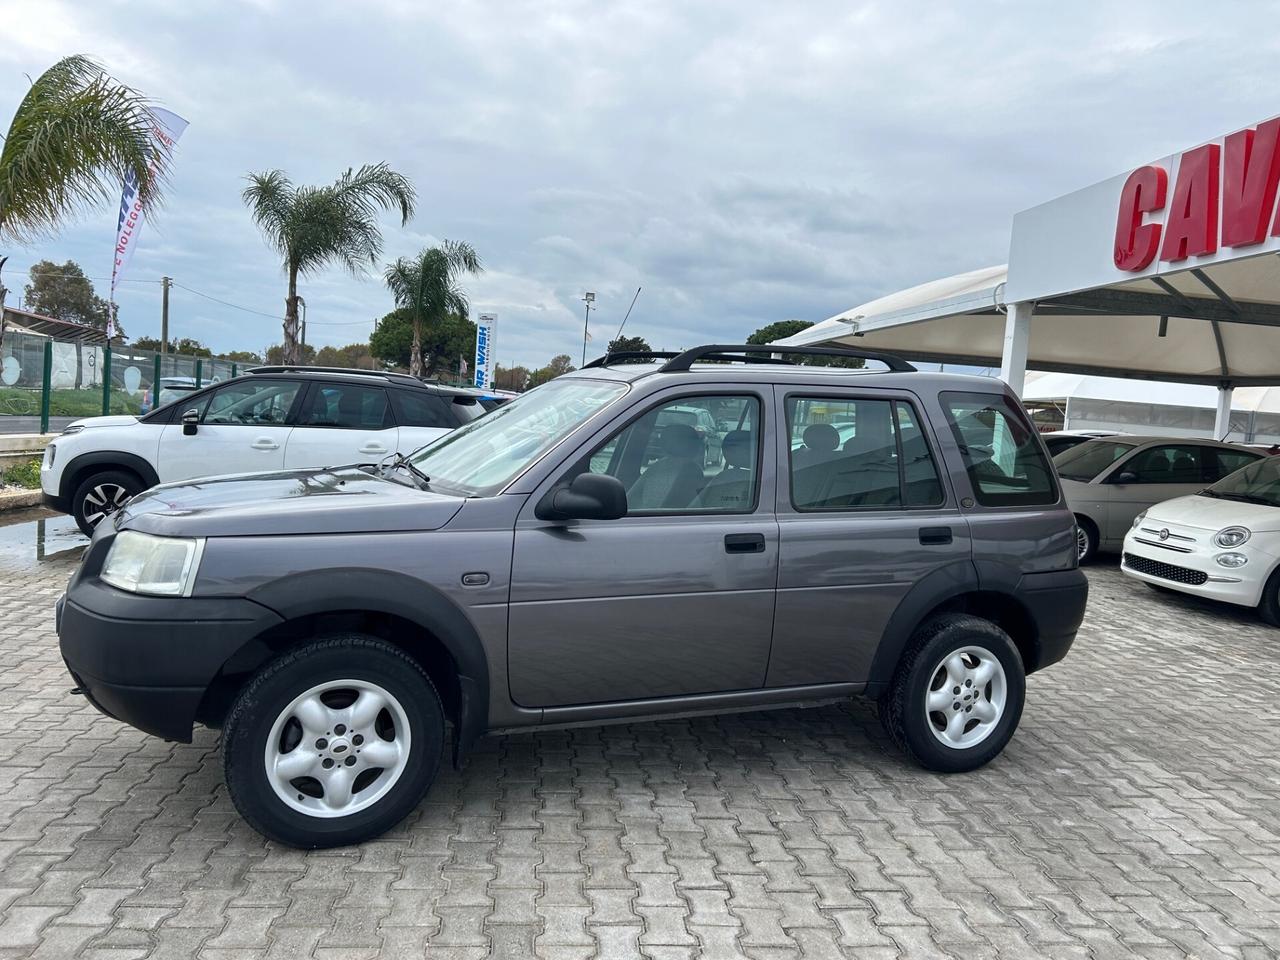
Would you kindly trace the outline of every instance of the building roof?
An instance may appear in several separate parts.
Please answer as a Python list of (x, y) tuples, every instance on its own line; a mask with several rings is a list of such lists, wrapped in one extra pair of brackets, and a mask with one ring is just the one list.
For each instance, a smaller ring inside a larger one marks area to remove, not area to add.
[(95, 327), (6, 306), (4, 312), (6, 323), (9, 329), (17, 329), (59, 341), (78, 341), (95, 344), (106, 344), (107, 340), (105, 331)]

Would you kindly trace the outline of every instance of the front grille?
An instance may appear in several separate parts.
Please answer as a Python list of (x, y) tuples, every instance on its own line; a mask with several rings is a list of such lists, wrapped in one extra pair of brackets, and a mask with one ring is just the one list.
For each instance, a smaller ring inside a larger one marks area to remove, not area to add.
[(1190, 569), (1142, 557), (1129, 553), (1123, 553), (1124, 566), (1139, 573), (1189, 585), (1203, 585), (1207, 580), (1209, 575), (1204, 572)]

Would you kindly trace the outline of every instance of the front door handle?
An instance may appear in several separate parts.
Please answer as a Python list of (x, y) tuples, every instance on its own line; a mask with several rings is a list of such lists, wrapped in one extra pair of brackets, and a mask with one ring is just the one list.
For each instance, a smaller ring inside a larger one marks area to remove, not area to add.
[(726, 553), (760, 553), (765, 551), (765, 539), (762, 533), (745, 533), (743, 534), (729, 534), (724, 537), (724, 545)]
[(922, 527), (919, 531), (919, 544), (924, 545), (944, 545), (952, 543), (953, 539), (951, 527), (946, 526), (939, 526), (935, 527)]
[(278, 444), (273, 440), (267, 437), (259, 437), (252, 444), (252, 448), (256, 450), (270, 451), (278, 449)]

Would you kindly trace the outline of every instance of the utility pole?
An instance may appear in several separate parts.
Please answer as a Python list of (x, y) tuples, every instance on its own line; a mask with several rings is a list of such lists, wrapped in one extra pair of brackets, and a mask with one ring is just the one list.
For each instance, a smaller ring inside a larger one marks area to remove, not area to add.
[(162, 288), (162, 324), (160, 352), (162, 356), (167, 354), (168, 341), (169, 309), (169, 293), (173, 280), (165, 275), (161, 280)]
[(589, 324), (589, 314), (595, 300), (595, 293), (589, 291), (584, 293), (583, 300), (585, 306), (584, 319), (584, 332), (582, 356), (582, 365), (585, 366), (586, 360), (587, 343), (589, 338), (588, 328)]

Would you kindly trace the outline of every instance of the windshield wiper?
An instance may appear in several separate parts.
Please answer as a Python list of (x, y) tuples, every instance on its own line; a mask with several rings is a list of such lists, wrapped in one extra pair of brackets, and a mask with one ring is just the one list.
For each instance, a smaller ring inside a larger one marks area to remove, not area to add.
[[(402, 468), (406, 469), (416, 480), (419, 487), (424, 489), (430, 484), (430, 477), (415, 466), (411, 461), (408, 456), (397, 452), (386, 457), (379, 463), (379, 467), (383, 472)], [(387, 460), (392, 460), (388, 465)]]
[(1231, 493), (1218, 491), (1214, 491), (1206, 489), (1202, 494), (1210, 497), (1260, 505), (1270, 506), (1275, 507), (1280, 505), (1274, 501), (1254, 495), (1242, 493)]

